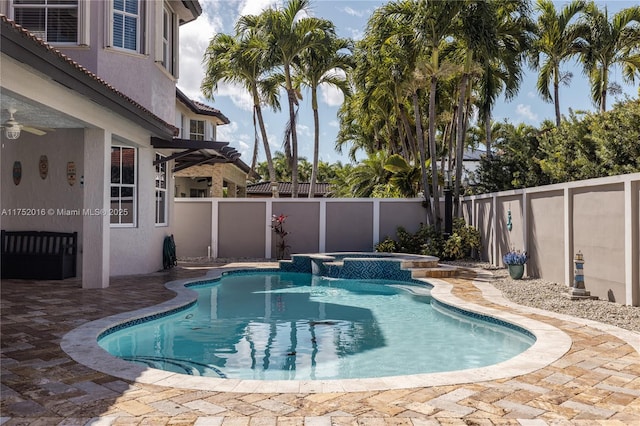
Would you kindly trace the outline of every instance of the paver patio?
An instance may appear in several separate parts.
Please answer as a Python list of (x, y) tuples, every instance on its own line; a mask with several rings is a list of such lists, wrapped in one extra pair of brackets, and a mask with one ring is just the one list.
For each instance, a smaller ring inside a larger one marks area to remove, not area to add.
[(60, 347), (60, 341), (67, 332), (89, 321), (167, 301), (175, 294), (163, 287), (167, 281), (203, 276), (203, 270), (178, 268), (170, 271), (141, 276), (114, 278), (107, 289), (81, 290), (79, 280), (45, 281), (3, 280), (1, 298), (1, 425), (302, 425), (309, 426), (340, 425), (520, 424), (525, 425), (566, 424), (591, 424), (632, 425), (640, 423), (640, 335), (585, 320), (503, 303), (497, 291), (469, 271), (456, 279), (447, 279), (455, 296), (473, 303), (515, 313), (555, 326), (570, 335), (572, 348), (558, 360), (534, 372), (515, 377), (466, 384), (374, 391), (323, 393), (242, 393), (172, 388), (125, 380), (95, 371), (74, 361)]

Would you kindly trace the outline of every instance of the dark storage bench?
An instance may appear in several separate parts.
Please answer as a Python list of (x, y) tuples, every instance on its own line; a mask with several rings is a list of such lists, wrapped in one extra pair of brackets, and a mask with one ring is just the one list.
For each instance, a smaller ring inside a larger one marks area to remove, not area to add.
[(63, 279), (76, 276), (77, 238), (77, 232), (69, 233), (30, 231), (7, 231), (1, 230), (1, 278), (38, 279), (44, 280), (53, 279)]

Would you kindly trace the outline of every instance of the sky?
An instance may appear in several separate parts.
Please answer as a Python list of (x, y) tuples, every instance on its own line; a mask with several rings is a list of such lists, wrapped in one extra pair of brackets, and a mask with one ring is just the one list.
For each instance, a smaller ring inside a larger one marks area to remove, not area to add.
[[(199, 88), (204, 75), (203, 55), (211, 38), (217, 33), (233, 34), (235, 24), (239, 16), (250, 14), (258, 14), (264, 9), (282, 4), (282, 0), (199, 0), (203, 10), (202, 15), (196, 20), (181, 27), (180, 36), (180, 73), (178, 85), (190, 98), (212, 105), (228, 117), (231, 123), (218, 127), (217, 140), (228, 142), (242, 154), (241, 160), (250, 165), (253, 148), (254, 133), (252, 118), (252, 100), (243, 87), (220, 83), (213, 101), (205, 100)], [(536, 72), (525, 67), (525, 76), (518, 95), (508, 102), (501, 97), (494, 108), (493, 117), (497, 122), (506, 119), (515, 124), (522, 123), (536, 126), (546, 119), (554, 120), (554, 104), (542, 101), (536, 90)], [(369, 17), (376, 8), (387, 2), (378, 0), (311, 0), (310, 15), (332, 20), (335, 25), (338, 35), (356, 40), (361, 39)], [(334, 148), (339, 125), (337, 113), (343, 99), (342, 94), (334, 88), (321, 86), (319, 95), (320, 145), (320, 160), (329, 163), (341, 162), (345, 164), (351, 162), (347, 156), (348, 146), (341, 155)], [(563, 70), (574, 73), (570, 86), (560, 86), (561, 113), (567, 115), (570, 108), (574, 110), (596, 110), (591, 101), (588, 81), (576, 61), (564, 63)], [(299, 156), (311, 161), (313, 156), (313, 116), (309, 93), (303, 92), (303, 99), (300, 103), (299, 118), (297, 125), (298, 134)], [(285, 96), (281, 96), (282, 112), (273, 112), (265, 107), (263, 110), (271, 152), (281, 151), (284, 131), (288, 117), (288, 108)], [(636, 0), (600, 0), (597, 4), (608, 9), (610, 16), (621, 9), (638, 4)], [(620, 69), (615, 68), (611, 80), (621, 84), (624, 94), (634, 97), (638, 96), (638, 81), (633, 85), (623, 84)], [(607, 99), (608, 109), (618, 99), (623, 99), (622, 95)], [(265, 161), (264, 152), (260, 141), (259, 161)], [(566, 2), (557, 2), (556, 8), (560, 9)]]

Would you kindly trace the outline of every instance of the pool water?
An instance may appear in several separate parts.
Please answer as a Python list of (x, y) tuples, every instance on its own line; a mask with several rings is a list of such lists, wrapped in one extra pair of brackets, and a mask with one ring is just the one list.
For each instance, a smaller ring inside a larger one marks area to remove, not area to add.
[(529, 348), (535, 340), (531, 335), (496, 321), (485, 321), (432, 302), (427, 285), (381, 280), (340, 280), (299, 273), (265, 272), (226, 275), (218, 281), (192, 287), (199, 295), (197, 304), (178, 313), (104, 334), (98, 342), (108, 352), (123, 359), (161, 369), (186, 374), (243, 379), (278, 380), (315, 380), (382, 377), (467, 369), (490, 365), (509, 359)]

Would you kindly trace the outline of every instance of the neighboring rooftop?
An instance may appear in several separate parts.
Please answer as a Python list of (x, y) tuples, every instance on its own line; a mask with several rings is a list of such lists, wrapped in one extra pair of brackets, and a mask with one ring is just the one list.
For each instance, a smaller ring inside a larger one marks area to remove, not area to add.
[[(270, 182), (261, 182), (247, 185), (247, 197), (271, 197), (272, 194)], [(330, 194), (330, 183), (316, 183), (315, 188), (315, 197), (328, 197)], [(281, 197), (291, 197), (292, 191), (292, 182), (278, 182), (278, 192)], [(298, 193), (299, 197), (309, 196), (310, 183), (298, 183)]]
[(178, 88), (176, 88), (177, 99), (190, 109), (195, 114), (211, 116), (218, 118), (219, 120), (218, 124), (229, 124), (230, 120), (219, 110), (211, 106), (191, 99), (183, 92)]

